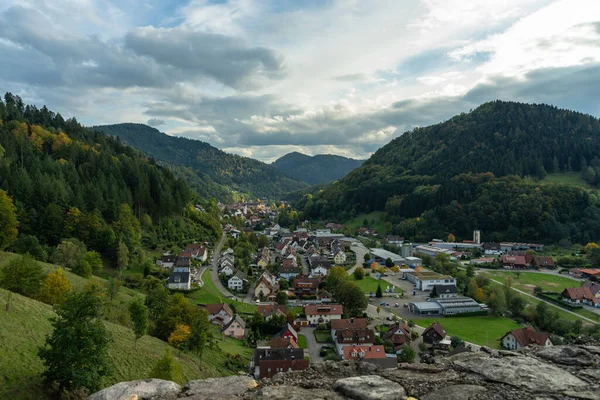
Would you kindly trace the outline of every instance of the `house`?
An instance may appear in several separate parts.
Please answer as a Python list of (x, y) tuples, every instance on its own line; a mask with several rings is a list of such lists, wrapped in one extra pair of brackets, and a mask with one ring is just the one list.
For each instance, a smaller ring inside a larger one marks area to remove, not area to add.
[(238, 339), (243, 339), (245, 335), (245, 327), (246, 329), (245, 321), (237, 313), (227, 324), (223, 326), (221, 332), (224, 336), (231, 337)]
[(157, 260), (157, 265), (158, 265), (164, 268), (172, 268), (177, 260), (177, 256), (169, 254), (166, 254), (161, 256), (159, 260)]
[(327, 258), (323, 257), (317, 257), (309, 261), (311, 265), (311, 275), (316, 276), (326, 276), (328, 273), (331, 266), (331, 262)]
[(398, 322), (389, 326), (388, 331), (383, 336), (383, 340), (390, 340), (393, 344), (395, 350), (397, 351), (402, 345), (410, 343), (412, 340), (410, 327), (406, 323)]
[(337, 265), (341, 265), (345, 263), (347, 258), (347, 257), (344, 251), (340, 250), (338, 250), (336, 254), (334, 256), (334, 263)]
[(290, 337), (281, 338), (277, 337), (275, 337), (270, 340), (269, 345), (271, 349), (295, 349), (299, 348), (299, 347), (296, 341), (295, 341)]
[(257, 311), (264, 317), (265, 321), (268, 320), (275, 315), (280, 315), (286, 317), (287, 315), (287, 311), (286, 307), (278, 305), (268, 304), (260, 304)]
[(303, 309), (307, 319), (310, 325), (317, 325), (323, 323), (328, 323), (336, 319), (341, 319), (343, 312), (343, 307), (338, 304), (329, 304), (327, 305), (305, 305)]
[(503, 255), (501, 261), (504, 268), (513, 269), (526, 269), (528, 266), (525, 256), (520, 256)]
[(234, 314), (230, 307), (224, 303), (219, 304), (207, 304), (205, 308), (208, 314), (208, 321), (216, 325), (223, 326), (229, 323), (232, 318)]
[(583, 283), (582, 287), (590, 289), (590, 291), (593, 297), (598, 298), (600, 298), (600, 284), (593, 282), (588, 282), (590, 281)]
[(340, 330), (357, 329), (367, 329), (367, 323), (366, 319), (360, 318), (350, 318), (348, 319), (337, 319), (331, 321), (331, 335), (333, 339), (336, 335), (336, 331)]
[(346, 360), (355, 360), (378, 365), (384, 368), (397, 368), (397, 360), (396, 355), (389, 356), (385, 354), (384, 345), (371, 345), (373, 346), (360, 345), (356, 346), (348, 346), (344, 347), (342, 357)]
[(293, 282), (292, 286), (295, 293), (297, 297), (310, 296), (317, 295), (319, 285), (322, 281), (322, 277), (314, 277), (312, 278), (304, 277), (296, 278)]
[(552, 269), (555, 268), (555, 264), (553, 258), (550, 256), (534, 256), (533, 258), (532, 265), (533, 265), (540, 268), (548, 268)]
[(292, 324), (287, 323), (281, 330), (281, 331), (277, 333), (274, 337), (275, 338), (282, 338), (286, 339), (287, 338), (293, 340), (296, 344), (298, 341), (298, 334), (295, 329), (290, 325)]
[(589, 302), (594, 297), (589, 287), (575, 287), (573, 288), (565, 288), (561, 294), (563, 301), (574, 304), (581, 304)]
[(175, 267), (173, 271), (170, 274), (168, 279), (167, 286), (169, 289), (178, 290), (191, 290), (191, 277), (189, 268), (180, 267), (180, 268)]
[(458, 290), (456, 286), (454, 285), (435, 284), (434, 287), (435, 292), (437, 293), (437, 297), (442, 298), (440, 299), (458, 297)]
[(267, 299), (274, 298), (276, 293), (279, 290), (277, 281), (268, 271), (264, 271), (259, 278), (256, 283), (254, 291), (254, 297)]
[[(177, 267), (191, 267), (191, 263), (192, 259), (191, 258), (191, 254), (189, 257), (185, 255), (183, 256), (180, 254), (177, 258), (177, 259), (174, 266)], [(184, 254), (190, 254), (188, 253), (181, 253)]]
[(295, 278), (296, 276), (300, 274), (300, 267), (289, 264), (291, 265), (286, 265), (285, 259), (283, 265), (280, 269), (279, 272), (280, 279), (281, 278), (288, 280), (291, 278)]
[(250, 366), (254, 368), (254, 375), (256, 379), (271, 378), (278, 373), (283, 372), (304, 370), (308, 368), (309, 364), (308, 360), (304, 360), (304, 349), (294, 348), (273, 349), (271, 348), (257, 348), (254, 353), (254, 356)]
[(234, 274), (234, 270), (233, 265), (225, 264), (219, 269), (219, 275), (223, 274), (227, 276), (230, 276)]
[(536, 345), (544, 347), (553, 345), (548, 333), (542, 332), (537, 332), (533, 327), (529, 326), (520, 329), (512, 330), (505, 334), (500, 340), (503, 348), (510, 350), (517, 350), (532, 345)]
[(483, 242), (483, 247), (485, 255), (499, 255), (503, 253), (500, 243), (488, 242), (484, 243)]
[(206, 261), (207, 252), (205, 246), (204, 248), (201, 244), (195, 243), (190, 243), (192, 244), (187, 244), (184, 250), (185, 252), (189, 252), (192, 258), (203, 262)]
[(444, 340), (447, 335), (447, 333), (443, 327), (437, 322), (433, 322), (429, 327), (427, 327), (424, 331), (422, 335), (424, 343), (433, 345), (437, 344), (443, 340)]
[(243, 291), (244, 287), (244, 285), (248, 282), (246, 278), (246, 274), (240, 270), (238, 270), (228, 281), (228, 288), (232, 290), (239, 291)]
[(366, 346), (373, 345), (375, 341), (375, 332), (371, 329), (338, 329), (335, 336), (333, 339), (336, 346), (337, 351), (340, 356), (343, 355), (343, 347), (351, 345), (364, 345)]

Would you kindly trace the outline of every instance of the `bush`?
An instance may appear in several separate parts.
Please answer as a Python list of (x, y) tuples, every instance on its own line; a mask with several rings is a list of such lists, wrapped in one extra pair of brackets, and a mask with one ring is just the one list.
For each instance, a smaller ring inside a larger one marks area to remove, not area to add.
[(400, 347), (401, 352), (402, 353), (398, 355), (398, 361), (403, 362), (411, 363), (414, 362), (414, 361), (416, 354), (415, 350), (409, 345), (404, 345)]
[(409, 320), (407, 324), (408, 324), (408, 326), (412, 328), (413, 327), (415, 326), (415, 322), (413, 320)]
[(421, 352), (426, 352), (428, 349), (427, 345), (423, 342), (419, 343), (419, 348)]
[(411, 331), (411, 336), (412, 340), (416, 340), (419, 336), (419, 334), (415, 331)]
[(324, 357), (324, 361), (340, 361), (341, 359), (338, 355), (333, 352), (331, 352), (331, 353)]

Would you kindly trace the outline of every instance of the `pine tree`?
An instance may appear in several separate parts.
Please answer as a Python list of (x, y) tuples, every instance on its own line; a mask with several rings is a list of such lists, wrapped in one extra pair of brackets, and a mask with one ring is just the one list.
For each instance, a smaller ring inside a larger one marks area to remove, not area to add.
[(378, 285), (376, 292), (376, 296), (377, 298), (381, 298), (383, 297), (383, 293), (381, 288), (381, 284), (379, 282)]

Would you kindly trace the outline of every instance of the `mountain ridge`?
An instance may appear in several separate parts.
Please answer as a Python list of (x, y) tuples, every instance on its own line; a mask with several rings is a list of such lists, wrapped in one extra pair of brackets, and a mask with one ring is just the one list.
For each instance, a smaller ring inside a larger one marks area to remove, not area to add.
[(227, 153), (205, 142), (181, 137), (170, 136), (154, 128), (144, 124), (130, 123), (94, 126), (91, 128), (109, 135), (116, 136), (126, 143), (142, 151), (148, 156), (169, 164), (186, 168), (191, 172), (196, 173), (205, 179), (209, 179), (217, 185), (239, 192), (258, 197), (280, 197), (288, 192), (304, 188), (308, 184), (290, 178), (272, 166), (257, 160)]
[(361, 165), (364, 161), (331, 154), (320, 154), (312, 156), (297, 152), (286, 153), (271, 164), (289, 176), (296, 179), (301, 180), (311, 185), (318, 185), (341, 179), (353, 170)]
[(600, 238), (600, 211), (595, 194), (581, 187), (541, 183), (548, 173), (579, 171), (583, 179), (594, 185), (600, 184), (600, 121), (592, 116), (547, 105), (495, 101), (483, 104), (471, 112), (458, 115), (444, 122), (406, 132), (378, 150), (362, 165), (337, 182), (330, 184), (320, 192), (306, 195), (296, 204), (308, 218), (334, 218), (344, 221), (361, 214), (377, 210), (386, 211), (392, 232), (417, 240), (429, 240), (433, 237), (444, 237), (450, 233), (460, 238), (469, 239), (474, 229), (480, 229), (487, 235), (486, 240), (538, 240), (552, 242), (567, 239), (582, 243)]

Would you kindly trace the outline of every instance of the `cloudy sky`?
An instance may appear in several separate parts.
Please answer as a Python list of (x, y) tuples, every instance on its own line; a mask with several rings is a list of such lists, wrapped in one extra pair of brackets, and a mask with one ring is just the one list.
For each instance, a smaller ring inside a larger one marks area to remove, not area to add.
[(435, 123), (494, 99), (550, 103), (600, 116), (600, 0), (259, 0), (189, 1), (131, 0), (1, 0), (0, 5), (0, 90), (19, 94), (28, 102), (47, 106), (88, 125), (127, 122), (147, 123), (169, 134), (199, 139), (230, 152), (270, 161), (292, 150), (311, 154), (328, 153), (364, 158), (393, 138), (414, 127)]

